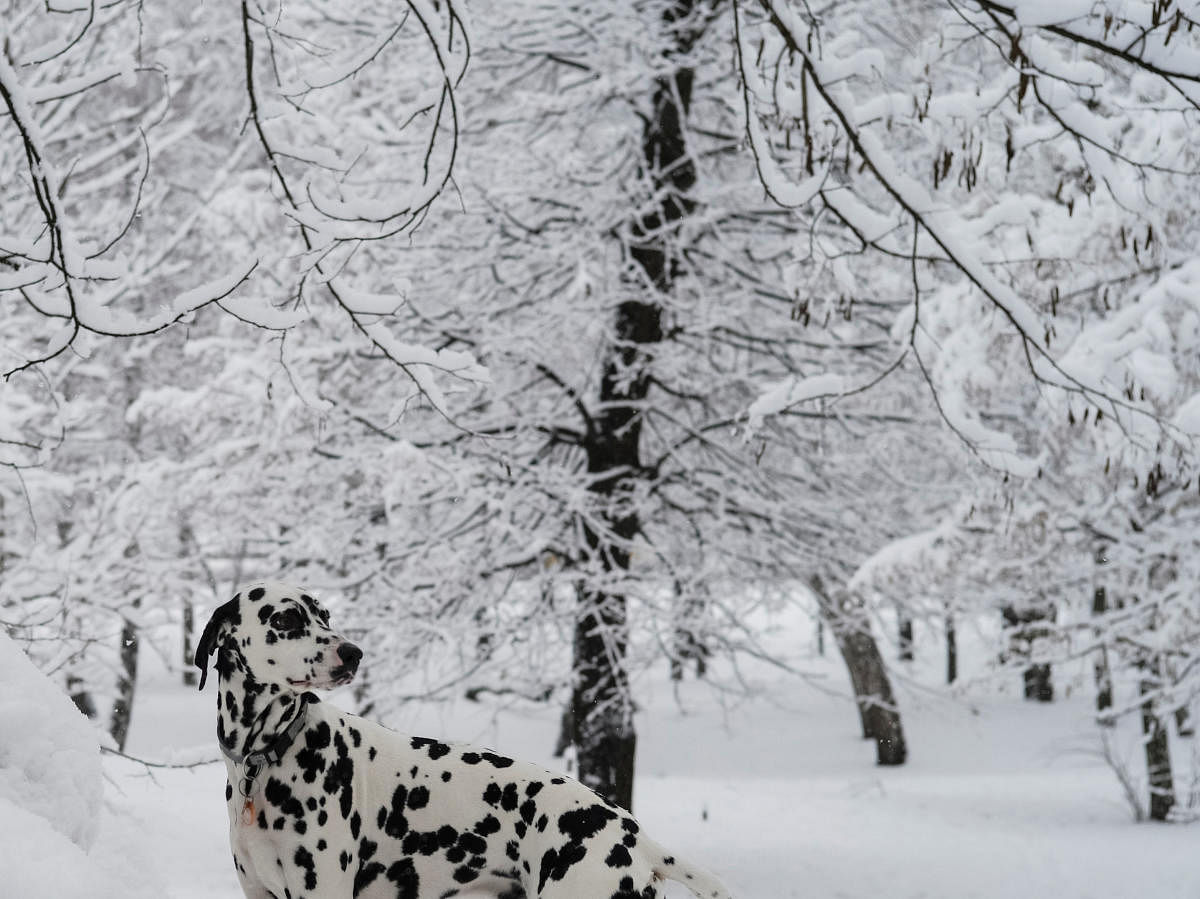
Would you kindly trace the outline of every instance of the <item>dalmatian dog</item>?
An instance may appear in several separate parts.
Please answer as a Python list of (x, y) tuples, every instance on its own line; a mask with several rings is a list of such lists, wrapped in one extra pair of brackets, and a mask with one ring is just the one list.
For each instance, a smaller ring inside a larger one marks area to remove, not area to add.
[(656, 899), (663, 878), (680, 881), (702, 899), (730, 899), (715, 877), (675, 857), (644, 835), (637, 821), (578, 782), (482, 748), (403, 735), (337, 709), (309, 691), (344, 685), (353, 679), (363, 652), (330, 628), (328, 612), (304, 589), (278, 582), (249, 583), (213, 612), (194, 655), (203, 689), (213, 653), (218, 680), (218, 739), (228, 771), (226, 793), (234, 864), (246, 899), (447, 899), (458, 894), (513, 899)]

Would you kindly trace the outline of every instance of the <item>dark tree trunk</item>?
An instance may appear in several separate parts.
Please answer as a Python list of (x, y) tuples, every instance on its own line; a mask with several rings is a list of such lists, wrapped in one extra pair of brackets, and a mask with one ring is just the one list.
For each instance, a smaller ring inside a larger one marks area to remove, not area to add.
[(97, 708), (90, 692), (86, 687), (82, 679), (75, 675), (69, 675), (66, 684), (69, 697), (77, 709), (89, 719), (95, 719), (97, 712)]
[[(663, 339), (661, 299), (669, 295), (683, 263), (674, 249), (679, 225), (695, 206), (686, 194), (695, 183), (695, 170), (686, 149), (684, 126), (694, 77), (691, 69), (680, 67), (655, 79), (651, 113), (646, 119), (642, 141), (643, 170), (654, 189), (650, 204), (636, 213), (630, 225), (627, 250), (645, 278), (626, 285), (629, 297), (617, 305), (613, 342), (604, 361), (597, 415), (589, 417), (584, 441), (591, 492), (596, 498), (596, 527), (585, 524), (585, 565), (595, 574), (618, 574), (628, 569), (630, 543), (643, 525), (631, 501), (636, 480), (652, 476), (640, 460), (641, 405), (650, 391), (652, 347)], [(625, 808), (631, 809), (636, 735), (625, 667), (627, 599), (621, 592), (586, 588), (579, 590), (574, 639), (574, 685), (571, 702), (571, 727), (580, 780), (604, 797)], [(694, 0), (679, 0), (665, 10), (668, 24), (680, 24), (692, 14)], [(676, 35), (677, 52), (685, 52), (700, 34), (681, 29)]]
[(1142, 722), (1148, 778), (1149, 800), (1149, 816), (1151, 820), (1166, 821), (1175, 800), (1167, 730), (1157, 713), (1151, 696), (1157, 684), (1152, 680), (1143, 680), (1140, 684), (1140, 694), (1143, 698), (1142, 709)]
[(572, 742), (576, 748), (579, 780), (605, 798), (631, 811), (636, 741), (632, 704), (624, 663), (627, 640), (624, 596), (580, 593), (579, 614), (575, 630), (575, 678), (570, 719)]
[(1195, 726), (1191, 715), (1190, 710), (1187, 706), (1179, 706), (1174, 713), (1177, 727), (1177, 731), (1180, 737), (1189, 738), (1195, 736)]
[(682, 681), (688, 662), (693, 664), (697, 678), (702, 678), (706, 675), (709, 650), (695, 625), (705, 614), (705, 602), (693, 593), (684, 599), (681, 585), (677, 582), (675, 586), (675, 594), (677, 601), (677, 623), (674, 629), (671, 651), (670, 668), (671, 680)]
[(1028, 700), (1035, 700), (1041, 702), (1052, 702), (1054, 698), (1051, 664), (1037, 664), (1031, 666), (1024, 671), (1024, 698)]
[[(1111, 711), (1113, 704), (1113, 688), (1110, 667), (1106, 648), (1102, 645), (1095, 653), (1093, 665), (1096, 685), (1096, 706), (1099, 723), (1103, 726), (1111, 726), (1115, 723), (1112, 717)], [(1104, 586), (1094, 589), (1092, 615), (1101, 615), (1107, 611), (1107, 595)]]
[[(1002, 609), (1002, 616), (1006, 627), (1009, 631), (1007, 651), (1020, 658), (1031, 658), (1035, 641), (1049, 633), (1049, 625), (1043, 622), (1053, 622), (1056, 617), (1055, 609), (1042, 606), (1022, 607), (1006, 606)], [(1023, 672), (1024, 696), (1027, 700), (1046, 702), (1053, 701), (1054, 695), (1051, 664), (1043, 663), (1029, 663)]]
[(914, 626), (911, 618), (901, 615), (898, 621), (899, 655), (900, 661), (914, 661)]
[(864, 736), (875, 740), (877, 745), (877, 763), (881, 765), (900, 765), (906, 761), (907, 750), (899, 711), (882, 656), (872, 635), (860, 599), (850, 591), (841, 591), (836, 598), (827, 593), (819, 576), (809, 579), (823, 614), (830, 627), (847, 667), (859, 710)]
[(946, 676), (947, 684), (952, 684), (957, 680), (958, 670), (958, 659), (957, 638), (955, 621), (952, 615), (947, 614), (945, 618), (946, 658)]
[(122, 627), (119, 650), (120, 672), (116, 687), (116, 697), (113, 704), (109, 732), (120, 751), (124, 749), (130, 726), (137, 679), (139, 639), (137, 627), (126, 618)]
[(189, 601), (184, 599), (182, 614), (182, 683), (186, 686), (195, 686), (197, 682), (196, 671), (193, 663), (194, 653), (193, 641), (194, 627), (194, 605)]

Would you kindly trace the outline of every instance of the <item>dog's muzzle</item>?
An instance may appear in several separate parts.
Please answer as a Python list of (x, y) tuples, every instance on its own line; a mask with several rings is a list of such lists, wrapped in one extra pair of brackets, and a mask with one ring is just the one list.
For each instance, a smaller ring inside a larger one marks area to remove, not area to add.
[(331, 670), (331, 675), (338, 684), (350, 683), (356, 673), (363, 655), (362, 650), (354, 644), (345, 642), (338, 646), (336, 651), (340, 664)]

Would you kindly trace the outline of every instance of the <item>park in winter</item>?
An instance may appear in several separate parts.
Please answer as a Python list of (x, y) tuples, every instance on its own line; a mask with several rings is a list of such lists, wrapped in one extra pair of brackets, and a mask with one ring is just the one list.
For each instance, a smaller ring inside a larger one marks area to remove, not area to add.
[(0, 898), (5, 899), (809, 899), (1183, 899), (1200, 895), (1200, 138), (1200, 0), (203, 0), (0, 0)]

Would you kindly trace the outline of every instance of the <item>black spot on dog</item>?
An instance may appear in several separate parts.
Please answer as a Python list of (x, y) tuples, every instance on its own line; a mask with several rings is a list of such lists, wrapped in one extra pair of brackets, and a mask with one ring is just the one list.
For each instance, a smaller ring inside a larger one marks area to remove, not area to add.
[(265, 594), (265, 589), (261, 587), (256, 587), (249, 592), (248, 597), (251, 600), (256, 602), (262, 599)]
[(615, 868), (629, 867), (632, 863), (632, 858), (627, 847), (622, 844), (617, 844), (613, 846), (604, 862), (610, 867)]
[(282, 813), (298, 818), (302, 818), (304, 814), (303, 804), (292, 794), (290, 787), (273, 777), (269, 777), (264, 792), (264, 797), (268, 803), (277, 807)]
[(296, 762), (302, 773), (304, 781), (309, 784), (314, 783), (318, 775), (326, 770), (327, 763), (323, 750), (329, 746), (331, 740), (330, 729), (324, 721), (315, 727), (309, 728), (304, 735), (305, 745), (296, 753)]
[(361, 861), (369, 861), (374, 855), (378, 847), (378, 844), (368, 839), (364, 838), (359, 842), (359, 856)]
[(507, 841), (505, 849), (505, 853), (508, 858), (514, 861), (518, 861), (520, 857), (519, 848), (519, 844), (515, 841)]
[(446, 744), (430, 738), (412, 737), (410, 745), (415, 750), (425, 748), (428, 755), (432, 760), (436, 760), (444, 756), (450, 752), (450, 747)]
[(495, 833), (499, 831), (501, 827), (499, 820), (494, 816), (489, 814), (485, 817), (476, 823), (473, 827), (474, 832), (485, 837)]
[(617, 813), (604, 805), (594, 804), (593, 805), (563, 813), (558, 819), (558, 827), (560, 832), (572, 840), (581, 842), (595, 835), (609, 822), (617, 818)]
[(618, 891), (613, 894), (611, 899), (654, 899), (656, 893), (652, 884), (648, 885), (640, 892), (635, 890), (634, 886), (634, 882), (631, 877), (627, 876), (621, 879)]
[(419, 891), (419, 877), (412, 860), (405, 858), (394, 863), (387, 869), (387, 878), (397, 886), (397, 899), (418, 899)]
[(456, 829), (449, 825), (443, 825), (437, 832), (438, 845), (443, 848), (449, 847), (455, 844), (458, 839), (458, 833)]
[(333, 741), (337, 754), (336, 760), (329, 766), (322, 785), (326, 793), (338, 795), (340, 809), (343, 819), (349, 819), (353, 803), (353, 763), (349, 756), (349, 751), (340, 733), (334, 733)]
[(357, 896), (377, 879), (379, 875), (385, 871), (385, 866), (378, 862), (372, 862), (365, 865), (361, 865), (354, 878), (353, 885), (353, 895)]
[(481, 855), (485, 853), (487, 849), (487, 841), (482, 837), (473, 833), (463, 833), (459, 836), (458, 845), (468, 853), (472, 855)]
[(537, 795), (543, 788), (543, 783), (536, 781), (527, 784), (525, 792), (526, 796), (531, 798)]
[(509, 767), (514, 764), (513, 759), (499, 755), (489, 751), (482, 752), (482, 758), (490, 763), (496, 768), (501, 769)]
[(306, 889), (312, 890), (316, 888), (318, 882), (315, 869), (315, 861), (313, 856), (303, 845), (296, 849), (293, 859), (295, 865), (304, 870), (305, 874), (304, 882)]
[(512, 811), (517, 808), (519, 800), (518, 792), (515, 784), (510, 783), (504, 788), (501, 800), (501, 808), (507, 811)]
[(454, 879), (460, 883), (468, 883), (474, 880), (478, 877), (478, 872), (467, 866), (460, 866), (455, 871), (453, 875)]
[(423, 808), (428, 804), (430, 795), (428, 788), (421, 786), (416, 786), (409, 792), (408, 801), (408, 809), (417, 810)]
[(544, 814), (538, 818), (535, 826), (538, 832), (540, 833), (544, 832), (548, 824), (548, 817)]
[(586, 850), (580, 842), (568, 842), (557, 850), (551, 849), (544, 853), (540, 865), (538, 892), (542, 892), (548, 880), (562, 880), (571, 866), (580, 861), (586, 856)]
[(464, 752), (461, 758), (462, 762), (469, 765), (473, 765), (478, 764), (481, 760), (481, 756), (478, 752)]
[[(407, 800), (407, 789), (401, 784), (394, 790), (390, 811), (386, 811), (386, 817), (382, 826), (385, 834), (394, 839), (398, 839), (404, 836), (408, 831), (408, 823), (404, 814)], [(385, 809), (381, 808), (380, 813), (382, 817), (385, 813)]]
[(527, 799), (520, 807), (521, 820), (527, 824), (531, 824), (537, 812), (537, 807), (535, 802), (531, 799)]
[(274, 606), (267, 604), (258, 609), (257, 616), (261, 624), (266, 624), (270, 618), (274, 611)]
[(502, 791), (497, 783), (493, 782), (486, 787), (482, 797), (483, 801), (492, 806), (498, 806), (502, 797)]
[(456, 864), (464, 860), (467, 854), (465, 850), (459, 846), (449, 847), (445, 854), (446, 860), (452, 864)]
[(442, 782), (448, 782), (452, 779), (452, 775), (450, 771), (443, 771), (441, 775)]
[(621, 825), (624, 830), (631, 834), (635, 834), (639, 832), (639, 824), (631, 818), (626, 817), (622, 819)]

